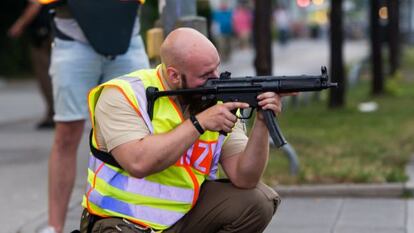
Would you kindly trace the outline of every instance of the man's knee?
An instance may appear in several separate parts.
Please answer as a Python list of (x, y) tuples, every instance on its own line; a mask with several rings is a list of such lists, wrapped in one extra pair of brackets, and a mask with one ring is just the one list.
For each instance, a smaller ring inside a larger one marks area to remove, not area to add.
[(259, 183), (256, 187), (256, 188), (252, 190), (252, 194), (248, 197), (245, 198), (250, 199), (252, 199), (250, 201), (252, 206), (254, 206), (254, 207), (263, 218), (264, 219), (269, 219), (270, 222), (270, 220), (276, 211), (280, 203), (280, 198), (278, 194), (272, 189), (268, 186), (262, 183)]
[(249, 190), (245, 190), (241, 189), (237, 190), (233, 200), (231, 202), (232, 207), (228, 209), (230, 215), (231, 215), (235, 218), (240, 218), (243, 213), (245, 218), (252, 218), (256, 219), (257, 223), (261, 225), (266, 225), (270, 222), (280, 203), (280, 197), (274, 190), (262, 183), (259, 183), (256, 188)]
[(225, 229), (231, 229), (231, 232), (263, 232), (264, 230), (270, 222), (280, 202), (280, 198), (276, 192), (264, 184), (261, 183), (256, 186), (256, 188), (247, 190), (234, 187), (227, 190), (231, 193), (223, 203), (225, 203), (223, 208), (222, 219)]
[(272, 217), (275, 213), (277, 209), (281, 202), (280, 197), (273, 189), (266, 185), (262, 183), (259, 183), (255, 189), (256, 195), (257, 204), (257, 208), (261, 209), (263, 217), (264, 217), (270, 221)]

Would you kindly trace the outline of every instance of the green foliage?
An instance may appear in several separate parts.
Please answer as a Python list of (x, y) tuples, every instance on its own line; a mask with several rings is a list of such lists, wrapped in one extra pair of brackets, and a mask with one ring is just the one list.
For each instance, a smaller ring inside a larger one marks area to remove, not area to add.
[(394, 75), (387, 77), (386, 81), (385, 82), (385, 89), (386, 93), (395, 96), (401, 96), (402, 94), (402, 90), (400, 86), (400, 84), (402, 77), (400, 72), (396, 72)]

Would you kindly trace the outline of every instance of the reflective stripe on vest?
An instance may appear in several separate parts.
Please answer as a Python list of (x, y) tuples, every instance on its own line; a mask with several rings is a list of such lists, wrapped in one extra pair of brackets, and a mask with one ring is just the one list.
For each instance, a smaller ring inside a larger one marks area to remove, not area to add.
[[(100, 179), (102, 182), (109, 183), (112, 187), (120, 189), (125, 190), (133, 194), (169, 200), (186, 204), (191, 204), (194, 193), (193, 189), (189, 189), (170, 186), (163, 185), (158, 183), (147, 181), (144, 179), (129, 179), (129, 176), (126, 174), (117, 172), (117, 171), (104, 164), (104, 165), (100, 170), (99, 174), (91, 174), (92, 176), (96, 175), (96, 179)], [(104, 163), (94, 157), (90, 155), (89, 167), (92, 168), (89, 172), (95, 171)]]
[[(88, 202), (103, 209), (112, 211), (123, 215), (123, 217), (128, 217), (132, 216), (141, 222), (156, 228), (162, 228), (162, 226), (169, 226), (173, 224), (185, 214), (182, 210), (191, 208), (194, 191), (190, 189), (168, 186), (143, 179), (131, 178), (127, 174), (116, 171), (97, 159), (91, 156), (90, 161), (90, 166), (96, 171), (100, 167), (99, 172), (94, 174), (90, 168), (88, 171), (88, 179), (95, 179), (88, 181), (88, 190), (92, 190), (88, 194)], [(103, 186), (108, 184), (110, 188), (102, 189), (100, 194), (97, 189), (91, 189), (91, 184), (95, 184), (96, 187)], [(113, 197), (117, 190), (124, 190), (129, 193), (115, 198)], [(172, 205), (169, 209), (153, 208), (157, 205)], [(110, 213), (105, 214), (110, 216)]]
[[(199, 187), (207, 177), (216, 178), (221, 148), (225, 137), (215, 132), (207, 131), (190, 147), (174, 165), (164, 170), (141, 179), (132, 177), (125, 171), (105, 163), (90, 155), (88, 174), (88, 188), (82, 203), (91, 213), (101, 216), (115, 216), (127, 218), (131, 221), (159, 230), (163, 230), (169, 227), (184, 216), (194, 205), (198, 197)], [(141, 70), (119, 78), (114, 79), (91, 90), (88, 98), (92, 127), (95, 127), (94, 117), (96, 104), (104, 87), (115, 87), (122, 93), (129, 103), (143, 119), (152, 134), (156, 134), (170, 131), (183, 122), (183, 117), (172, 99), (168, 97), (161, 97), (154, 104), (154, 116), (151, 122), (147, 112), (147, 102), (145, 96), (145, 88), (152, 85), (160, 90), (165, 89), (160, 78), (157, 74), (159, 67), (155, 70)], [(98, 148), (95, 134), (91, 143)]]

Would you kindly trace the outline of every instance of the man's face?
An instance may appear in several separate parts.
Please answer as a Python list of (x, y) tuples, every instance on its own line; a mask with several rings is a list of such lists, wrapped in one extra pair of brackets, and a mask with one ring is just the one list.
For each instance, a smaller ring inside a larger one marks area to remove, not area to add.
[(209, 49), (205, 49), (189, 55), (185, 60), (186, 62), (181, 66), (180, 73), (186, 77), (185, 81), (186, 87), (183, 86), (184, 82), (182, 82), (181, 88), (194, 88), (199, 87), (204, 85), (208, 78), (213, 78), (219, 76), (218, 69), (220, 61), (217, 51)]
[(184, 72), (180, 72), (181, 82), (181, 87), (182, 89), (191, 88), (195, 88), (203, 86), (206, 82), (208, 78), (218, 78), (219, 74), (218, 73), (218, 64), (217, 66), (207, 70), (191, 69), (187, 70)]
[[(180, 89), (193, 88), (197, 88), (203, 86), (209, 78), (218, 78), (219, 74), (218, 69), (220, 61), (217, 50), (206, 49), (202, 51), (204, 52), (199, 51), (198, 53), (190, 54), (186, 59), (186, 63), (179, 68), (182, 68), (178, 70), (178, 74), (180, 78)], [(201, 101), (201, 95), (194, 95), (190, 96), (185, 96), (179, 97), (180, 102), (185, 105), (189, 105), (190, 113), (193, 114), (199, 113), (210, 106), (216, 103), (208, 103), (205, 101)]]
[[(217, 65), (211, 70), (204, 71), (196, 73), (192, 73), (192, 75), (187, 75), (183, 73), (180, 74), (181, 84), (181, 89), (194, 88), (200, 87), (204, 85), (208, 78), (217, 78), (218, 74)], [(179, 97), (180, 102), (189, 107), (190, 114), (196, 114), (203, 111), (217, 103), (214, 101), (201, 101), (201, 95), (192, 95), (190, 96), (183, 96)]]

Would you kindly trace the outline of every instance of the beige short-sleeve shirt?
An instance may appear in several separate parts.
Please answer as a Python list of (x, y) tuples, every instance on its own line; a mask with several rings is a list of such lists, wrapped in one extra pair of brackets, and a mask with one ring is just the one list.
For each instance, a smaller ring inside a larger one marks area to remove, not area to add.
[[(126, 100), (125, 96), (118, 90), (113, 87), (106, 87), (102, 92), (95, 108), (95, 126), (97, 141), (100, 149), (104, 151), (110, 151), (120, 145), (134, 140), (141, 139), (150, 134), (150, 131), (142, 118), (130, 105)], [(244, 124), (239, 121), (223, 145), (221, 158), (233, 155), (243, 151), (247, 143), (248, 138), (246, 136)]]

